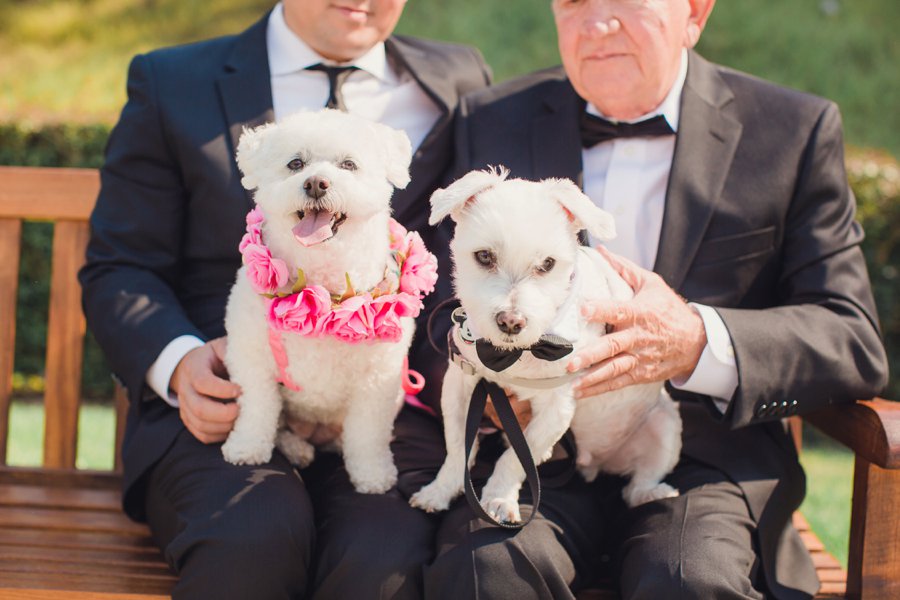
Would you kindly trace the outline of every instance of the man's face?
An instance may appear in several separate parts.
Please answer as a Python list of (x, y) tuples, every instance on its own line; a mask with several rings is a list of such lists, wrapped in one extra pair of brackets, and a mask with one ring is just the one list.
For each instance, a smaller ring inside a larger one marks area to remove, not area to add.
[(561, 59), (568, 76), (578, 94), (590, 101), (608, 116), (619, 119), (633, 119), (655, 109), (666, 96), (678, 73), (682, 48), (693, 47), (715, 0), (553, 0), (552, 6), (558, 34)]
[(314, 50), (325, 58), (337, 61), (347, 61), (363, 55), (377, 43), (387, 38), (393, 30), (402, 13), (406, 0), (283, 0), (285, 19), (289, 27)]

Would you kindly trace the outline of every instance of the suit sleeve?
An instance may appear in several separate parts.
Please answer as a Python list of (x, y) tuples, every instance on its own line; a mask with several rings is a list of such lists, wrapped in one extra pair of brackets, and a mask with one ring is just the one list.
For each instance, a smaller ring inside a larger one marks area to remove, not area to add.
[(887, 359), (879, 332), (876, 311), (860, 243), (864, 237), (860, 226), (855, 220), (855, 202), (845, 174), (841, 122), (837, 108), (830, 102), (821, 114), (801, 158), (795, 192), (785, 218), (785, 229), (776, 306), (761, 310), (718, 308), (733, 340), (740, 382), (725, 418), (735, 427), (813, 410), (829, 404), (876, 396), (887, 383)]
[(165, 124), (161, 121), (151, 61), (146, 56), (137, 56), (130, 65), (128, 76), (128, 100), (108, 142), (105, 164), (101, 171), (101, 190), (91, 218), (91, 235), (87, 249), (86, 264), (78, 275), (83, 289), (83, 305), (88, 324), (109, 360), (113, 370), (127, 387), (132, 401), (140, 398), (146, 391), (144, 380), (147, 370), (170, 341), (181, 335), (204, 336), (188, 318), (174, 290), (178, 276), (183, 230), (184, 208), (187, 196), (176, 160), (165, 138)]

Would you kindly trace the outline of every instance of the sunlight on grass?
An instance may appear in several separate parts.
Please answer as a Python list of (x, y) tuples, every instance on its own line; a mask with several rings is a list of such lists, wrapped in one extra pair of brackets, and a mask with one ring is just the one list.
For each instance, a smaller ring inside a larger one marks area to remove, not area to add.
[(9, 438), (7, 452), (7, 458), (8, 464), (18, 466), (38, 466), (42, 463), (43, 455), (43, 425), (44, 413), (42, 404), (34, 402), (13, 402), (10, 409), (9, 424)]
[[(86, 404), (81, 407), (79, 418), (79, 432), (76, 459), (76, 466), (80, 469), (112, 470), (114, 462), (115, 414), (111, 406), (92, 404)], [(8, 450), (8, 464), (18, 466), (38, 466), (42, 464), (44, 431), (43, 426), (44, 413), (42, 404), (33, 401), (23, 402), (13, 402), (10, 412), (10, 432)]]
[(804, 427), (804, 446), (801, 455), (801, 462), (807, 474), (807, 495), (801, 507), (801, 511), (825, 546), (846, 568), (848, 545), (854, 456), (848, 449), (819, 433), (811, 427)]

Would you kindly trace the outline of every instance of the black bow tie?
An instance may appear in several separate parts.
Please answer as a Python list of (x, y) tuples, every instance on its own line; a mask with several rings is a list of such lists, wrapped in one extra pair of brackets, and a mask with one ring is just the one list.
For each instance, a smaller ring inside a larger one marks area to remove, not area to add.
[(479, 358), (486, 367), (496, 372), (500, 372), (511, 366), (517, 361), (524, 351), (529, 351), (538, 359), (548, 361), (555, 361), (569, 354), (573, 351), (572, 343), (558, 335), (550, 334), (543, 334), (538, 342), (526, 349), (505, 349), (494, 346), (486, 339), (480, 338), (476, 340), (476, 351)]
[(599, 143), (617, 138), (638, 137), (656, 137), (675, 134), (675, 133), (661, 114), (636, 123), (612, 122), (583, 110), (580, 119), (580, 129), (583, 148), (590, 148)]

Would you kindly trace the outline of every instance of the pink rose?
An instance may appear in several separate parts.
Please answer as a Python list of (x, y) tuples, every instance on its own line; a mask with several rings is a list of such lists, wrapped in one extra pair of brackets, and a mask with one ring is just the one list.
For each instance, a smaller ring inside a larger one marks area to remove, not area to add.
[(261, 229), (259, 225), (254, 226), (248, 226), (247, 231), (242, 238), (239, 247), (239, 251), (243, 254), (249, 245), (263, 246), (261, 235)]
[(373, 302), (373, 308), (374, 312), (373, 321), (373, 331), (375, 336), (380, 340), (395, 342), (399, 341), (402, 335), (402, 328), (395, 295), (378, 297)]
[(263, 222), (264, 218), (263, 214), (261, 210), (257, 205), (246, 215), (246, 223), (248, 226), (257, 225)]
[(308, 336), (312, 335), (316, 336), (321, 334), (325, 319), (321, 317), (326, 315), (331, 306), (331, 299), (329, 293), (322, 286), (308, 286), (297, 293), (284, 297), (272, 299), (269, 306), (268, 319), (271, 326), (278, 330), (293, 332)]
[(246, 232), (239, 245), (239, 250), (242, 254), (249, 244), (262, 245), (261, 230), (261, 225), (264, 219), (260, 209), (257, 206), (246, 215)]
[(389, 221), (389, 229), (390, 249), (393, 251), (401, 251), (406, 252), (406, 242), (407, 230), (392, 217)]
[(368, 339), (373, 334), (373, 315), (374, 311), (371, 304), (372, 298), (368, 293), (346, 299), (338, 306), (333, 308), (332, 312), (324, 326), (324, 332), (332, 335), (343, 341), (350, 343), (357, 343)]
[(421, 238), (417, 232), (412, 232), (408, 235), (409, 251), (403, 264), (400, 281), (400, 291), (416, 295), (421, 297), (433, 291), (437, 280), (437, 258), (427, 250)]
[(273, 258), (269, 249), (264, 246), (256, 244), (248, 244), (243, 251), (243, 261), (247, 268), (246, 272), (252, 287), (259, 294), (271, 294), (286, 283), (289, 277), (286, 263), (282, 259)]

